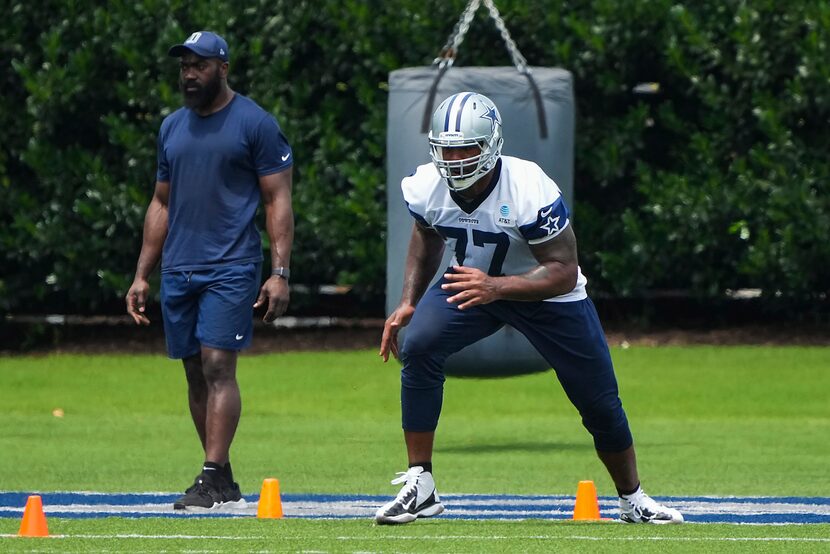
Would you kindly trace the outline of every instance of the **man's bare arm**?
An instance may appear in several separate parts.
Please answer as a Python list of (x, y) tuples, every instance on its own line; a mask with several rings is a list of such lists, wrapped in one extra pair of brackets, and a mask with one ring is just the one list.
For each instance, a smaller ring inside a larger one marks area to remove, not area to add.
[(477, 305), (487, 304), (500, 299), (527, 301), (538, 301), (570, 292), (576, 284), (578, 271), (576, 240), (570, 225), (555, 237), (542, 243), (530, 247), (539, 265), (524, 274), (507, 276), (491, 276), (478, 269), (460, 266), (454, 267), (452, 273), (445, 274), (446, 283), (442, 285), (443, 289), (456, 294), (448, 298), (448, 302), (455, 304), (462, 310)]
[(168, 230), (168, 207), (170, 188), (170, 183), (165, 181), (157, 181), (155, 187), (153, 196), (145, 214), (142, 246), (136, 266), (136, 270), (134, 280), (126, 296), (127, 311), (137, 324), (144, 325), (149, 324), (149, 320), (144, 313), (147, 299), (149, 295), (149, 277), (159, 261)]
[(411, 237), (406, 261), (402, 296), (399, 305), (386, 320), (382, 336), (379, 354), (386, 363), (390, 352), (398, 359), (398, 353), (397, 337), (399, 330), (408, 324), (415, 310), (415, 306), (426, 291), (437, 270), (443, 255), (444, 245), (443, 240), (434, 229), (425, 227), (416, 222)]
[[(288, 168), (280, 172), (260, 177), (259, 182), (265, 211), (266, 227), (270, 243), (271, 267), (289, 269), (294, 235), (294, 219), (292, 203), (292, 169)], [(268, 307), (262, 321), (269, 322), (286, 312), (289, 301), (288, 279), (272, 275), (262, 286), (254, 307), (258, 307), (268, 302)]]

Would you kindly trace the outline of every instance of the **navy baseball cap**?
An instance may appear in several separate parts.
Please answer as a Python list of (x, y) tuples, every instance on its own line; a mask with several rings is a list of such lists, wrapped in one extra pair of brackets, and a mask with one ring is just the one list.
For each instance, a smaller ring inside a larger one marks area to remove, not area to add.
[(221, 36), (209, 31), (199, 31), (192, 34), (181, 44), (174, 45), (168, 50), (168, 55), (172, 57), (180, 57), (190, 52), (194, 53), (204, 58), (218, 58), (226, 62), (229, 62), (229, 51), (227, 43)]

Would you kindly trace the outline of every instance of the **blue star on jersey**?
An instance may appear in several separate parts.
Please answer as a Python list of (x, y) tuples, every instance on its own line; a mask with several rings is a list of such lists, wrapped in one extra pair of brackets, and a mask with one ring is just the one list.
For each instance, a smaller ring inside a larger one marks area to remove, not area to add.
[(491, 131), (495, 129), (496, 122), (501, 123), (499, 115), (495, 108), (491, 107), (486, 113), (478, 117), (491, 120)]
[(548, 235), (559, 231), (559, 224), (560, 216), (553, 217), (548, 215), (546, 224), (540, 225), (540, 228), (545, 229)]

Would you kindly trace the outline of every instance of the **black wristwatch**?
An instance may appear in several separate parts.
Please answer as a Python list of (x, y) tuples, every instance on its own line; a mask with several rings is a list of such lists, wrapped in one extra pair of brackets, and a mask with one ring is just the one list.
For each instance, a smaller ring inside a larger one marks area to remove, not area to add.
[(276, 267), (272, 269), (271, 275), (281, 277), (287, 281), (290, 276), (290, 269), (283, 267)]

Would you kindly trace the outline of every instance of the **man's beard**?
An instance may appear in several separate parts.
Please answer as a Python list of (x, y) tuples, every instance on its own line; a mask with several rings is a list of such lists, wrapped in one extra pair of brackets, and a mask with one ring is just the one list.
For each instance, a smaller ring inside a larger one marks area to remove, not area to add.
[[(218, 74), (217, 74), (203, 86), (195, 82), (188, 82), (180, 81), (180, 88), (182, 92), (185, 106), (191, 109), (204, 109), (211, 106), (219, 94), (221, 89), (221, 80)], [(198, 89), (194, 91), (186, 90), (185, 86), (194, 86)]]

